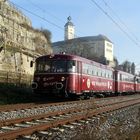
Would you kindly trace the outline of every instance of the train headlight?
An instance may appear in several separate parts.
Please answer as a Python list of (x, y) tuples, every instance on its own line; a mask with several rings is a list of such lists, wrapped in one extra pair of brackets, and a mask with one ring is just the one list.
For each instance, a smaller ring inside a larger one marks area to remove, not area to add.
[(64, 81), (65, 79), (65, 77), (61, 77), (61, 81)]
[(56, 88), (58, 89), (62, 89), (63, 88), (63, 84), (61, 83), (56, 83)]

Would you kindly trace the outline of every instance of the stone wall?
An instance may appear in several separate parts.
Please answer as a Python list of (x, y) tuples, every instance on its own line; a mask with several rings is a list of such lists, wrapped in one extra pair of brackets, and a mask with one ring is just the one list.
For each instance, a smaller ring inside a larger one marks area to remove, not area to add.
[(31, 24), (31, 22), (28, 17), (27, 17), (17, 8), (11, 3), (8, 1), (4, 0), (0, 0), (0, 51), (0, 71), (9, 71), (33, 75), (34, 71), (34, 66), (32, 69), (30, 66), (30, 62), (35, 60), (35, 58), (41, 55), (49, 54), (52, 53), (52, 49), (50, 43), (50, 41), (44, 34), (41, 30), (34, 29)]

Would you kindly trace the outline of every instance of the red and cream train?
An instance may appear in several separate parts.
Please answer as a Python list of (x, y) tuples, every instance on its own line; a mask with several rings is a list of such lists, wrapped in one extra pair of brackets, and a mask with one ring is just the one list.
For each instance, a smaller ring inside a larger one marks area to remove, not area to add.
[(110, 67), (79, 56), (64, 54), (56, 54), (54, 55), (48, 55), (42, 56), (36, 59), (36, 67), (34, 75), (34, 79), (32, 84), (32, 88), (35, 93), (44, 94), (48, 96), (74, 97), (82, 97), (87, 98), (94, 95), (99, 96), (113, 95), (133, 93), (140, 92), (140, 77), (131, 74), (118, 70), (116, 70)]

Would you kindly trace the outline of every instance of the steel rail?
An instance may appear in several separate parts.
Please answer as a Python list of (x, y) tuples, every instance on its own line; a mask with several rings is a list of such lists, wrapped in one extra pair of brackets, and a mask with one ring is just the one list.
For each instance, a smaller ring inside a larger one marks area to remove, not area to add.
[[(7, 125), (9, 125), (23, 122), (28, 121), (30, 121), (43, 118), (48, 117), (59, 115), (65, 114), (78, 111), (81, 111), (81, 107), (79, 110), (77, 107), (77, 109), (74, 107), (71, 108), (66, 110), (67, 109), (65, 109), (61, 111), (60, 110), (58, 111), (53, 112), (49, 112), (45, 114), (31, 116), (22, 118), (14, 119), (7, 120), (1, 121), (0, 122), (0, 127)], [(82, 110), (89, 109), (95, 109), (106, 106), (116, 104), (123, 102), (127, 102), (132, 100), (134, 99), (129, 99), (128, 101), (128, 99), (124, 101), (120, 101), (114, 102), (115, 101), (110, 101), (106, 103), (104, 103), (98, 104), (100, 105), (91, 102), (91, 104), (88, 104), (86, 107), (85, 105), (83, 109), (82, 107)], [(137, 99), (139, 99), (138, 97)]]
[(22, 136), (31, 134), (37, 131), (47, 130), (47, 129), (59, 126), (60, 125), (62, 125), (74, 122), (79, 120), (86, 119), (90, 117), (95, 116), (99, 114), (109, 112), (120, 109), (130, 106), (137, 105), (135, 104), (140, 104), (140, 99), (134, 99), (130, 101), (128, 101), (130, 102), (126, 101), (120, 103), (116, 103), (112, 105), (108, 106), (110, 105), (100, 108), (99, 108), (95, 110), (92, 109), (84, 111), (80, 114), (73, 115), (71, 118), (63, 118), (52, 121), (42, 124), (40, 124), (38, 125), (25, 128), (20, 128), (22, 129), (15, 130), (0, 134), (0, 140), (9, 140), (17, 138), (18, 136)]

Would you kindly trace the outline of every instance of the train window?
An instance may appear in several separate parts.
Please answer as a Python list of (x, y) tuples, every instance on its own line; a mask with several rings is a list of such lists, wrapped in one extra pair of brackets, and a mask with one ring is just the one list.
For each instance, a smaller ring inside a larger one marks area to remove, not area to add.
[(131, 77), (131, 82), (134, 82), (134, 77)]
[(101, 78), (103, 76), (102, 73), (103, 75), (102, 71), (102, 69), (100, 75), (101, 73)]
[(67, 71), (70, 72), (76, 72), (76, 62), (72, 60), (73, 61), (68, 61), (67, 64)]
[(104, 71), (104, 76), (106, 79), (106, 71)]
[(113, 76), (112, 71), (110, 71), (110, 77), (112, 80)]
[(131, 77), (128, 77), (128, 81), (131, 81)]
[(132, 81), (134, 82), (135, 81), (133, 76)]
[(124, 75), (122, 75), (122, 80), (125, 81), (126, 81), (126, 76)]
[(99, 67), (98, 72), (98, 76), (101, 76), (101, 69)]
[(108, 79), (110, 77), (109, 72), (108, 70)]
[(126, 81), (126, 76), (124, 75), (122, 75), (122, 81)]
[(44, 67), (45, 67), (44, 63), (40, 63), (36, 65), (36, 71), (39, 72), (43, 72), (44, 71)]
[(130, 81), (130, 77), (128, 75), (127, 77), (127, 81)]
[(41, 71), (43, 71), (43, 65), (41, 64), (38, 65), (38, 70)]
[(97, 72), (98, 70), (98, 76), (100, 76), (100, 69), (98, 67)]
[(132, 76), (130, 79), (131, 82), (134, 82), (134, 78)]
[(98, 74), (98, 70), (96, 66), (95, 68), (95, 74), (97, 77)]
[(106, 73), (106, 78), (109, 78), (109, 70), (107, 70)]
[(92, 66), (90, 65), (88, 65), (88, 74), (91, 75), (92, 75)]
[(102, 77), (106, 77), (103, 75), (105, 75), (105, 71), (106, 70), (102, 69), (102, 75), (101, 73)]
[(52, 66), (51, 71), (54, 72), (66, 72), (66, 61), (60, 60), (56, 60), (52, 61)]
[(96, 69), (96, 76), (100, 75), (99, 74), (98, 69)]
[(87, 69), (87, 74), (89, 74), (89, 69)]
[(92, 65), (91, 69), (92, 71), (92, 75), (94, 75), (94, 67)]
[(104, 70), (104, 77), (107, 78), (107, 72), (108, 71)]
[(128, 81), (128, 79), (124, 74), (123, 77), (123, 81)]
[(88, 74), (88, 65), (83, 63), (83, 73)]
[(108, 71), (108, 78), (110, 78), (110, 71)]
[(126, 77), (127, 76), (123, 75), (123, 81), (126, 81)]
[(38, 72), (50, 72), (51, 65), (50, 61), (46, 61), (43, 59), (39, 60), (36, 61), (36, 66), (35, 71)]
[(46, 72), (50, 72), (50, 67), (51, 69), (50, 65), (46, 64), (44, 66), (44, 71)]
[(122, 74), (120, 74), (120, 81), (122, 81)]
[(128, 76), (124, 76), (124, 81), (129, 81), (129, 80)]
[(97, 71), (97, 70), (96, 66), (93, 66), (92, 69), (92, 75), (96, 75)]
[(100, 68), (96, 67), (96, 76), (99, 76), (100, 74), (99, 69)]

